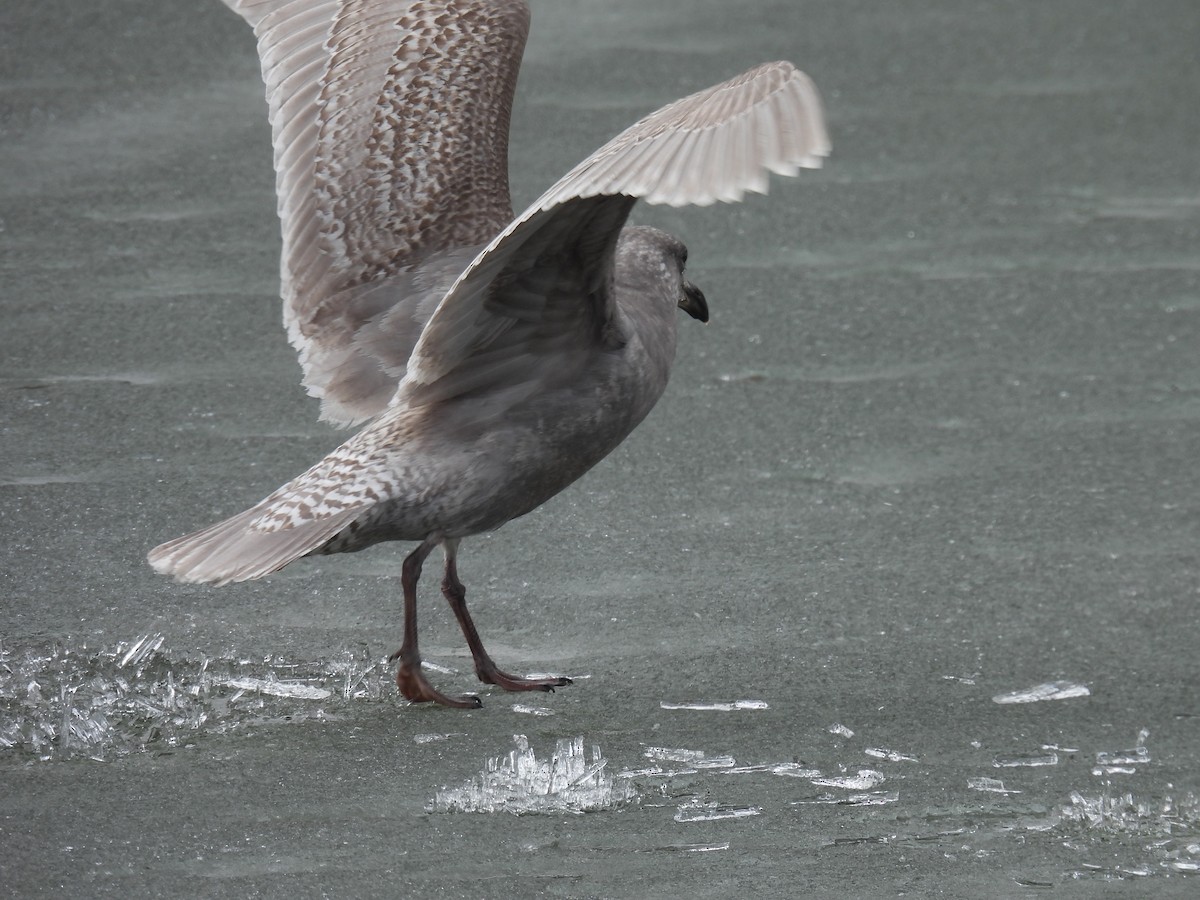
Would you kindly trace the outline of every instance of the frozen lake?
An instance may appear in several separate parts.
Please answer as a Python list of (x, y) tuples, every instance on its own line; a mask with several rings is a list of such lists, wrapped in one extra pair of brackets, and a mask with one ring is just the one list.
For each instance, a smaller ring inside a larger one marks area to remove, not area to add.
[[(537, 513), (463, 546), (460, 567), (482, 635), (502, 667), (572, 675), (576, 683), (548, 696), (483, 691), (484, 709), (468, 712), (405, 705), (383, 660), (400, 642), (399, 546), (298, 563), (272, 579), (219, 589), (171, 584), (143, 563), (150, 546), (244, 508), (336, 446), (342, 434), (318, 423), (279, 321), (277, 229), (269, 137), (252, 34), (216, 0), (48, 0), (0, 12), (0, 592), (0, 895), (390, 897), (1194, 896), (1200, 887), (1200, 169), (1200, 10), (1193, 1), (1030, 3), (538, 0), (513, 125), (513, 187), (518, 207), (638, 115), (765, 59), (790, 58), (823, 92), (835, 151), (827, 165), (738, 206), (676, 211), (639, 206), (635, 218), (679, 233), (714, 316), (707, 329), (685, 321), (673, 383), (653, 415), (610, 459)], [(421, 646), (445, 690), (474, 690), (470, 659), (451, 615), (427, 578)]]

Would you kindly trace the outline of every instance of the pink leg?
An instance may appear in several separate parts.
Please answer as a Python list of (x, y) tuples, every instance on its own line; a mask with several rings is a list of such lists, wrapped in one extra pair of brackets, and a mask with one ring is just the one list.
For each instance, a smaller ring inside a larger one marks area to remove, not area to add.
[(552, 692), (554, 688), (572, 684), (571, 679), (564, 677), (533, 679), (511, 675), (499, 669), (484, 648), (475, 626), (466, 606), (464, 586), (458, 578), (456, 568), (457, 539), (443, 543), (446, 555), (445, 573), (442, 585), (442, 590), (456, 616), (474, 659), (477, 676), (484, 683), (496, 685), (507, 691), (527, 691), (536, 690)]
[(441, 541), (436, 538), (429, 538), (405, 559), (402, 569), (402, 585), (404, 597), (404, 635), (401, 648), (389, 658), (391, 662), (399, 659), (400, 663), (397, 674), (397, 684), (403, 696), (411, 702), (433, 702), (452, 707), (463, 708), (477, 708), (483, 705), (475, 694), (452, 697), (435, 690), (423, 674), (418, 643), (417, 616), (417, 587), (423, 564), (429, 554)]

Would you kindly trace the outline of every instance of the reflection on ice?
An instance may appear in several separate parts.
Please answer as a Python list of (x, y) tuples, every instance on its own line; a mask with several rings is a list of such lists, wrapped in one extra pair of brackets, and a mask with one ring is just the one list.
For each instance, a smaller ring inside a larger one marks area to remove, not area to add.
[(516, 749), (505, 756), (490, 758), (478, 777), (456, 788), (441, 788), (426, 806), (428, 812), (506, 812), (514, 815), (580, 813), (611, 809), (634, 799), (636, 794), (628, 780), (611, 776), (605, 771), (608, 762), (602, 755), (598, 746), (593, 746), (590, 760), (585, 757), (582, 737), (558, 741), (553, 755), (546, 761), (538, 760), (525, 735), (515, 735)]

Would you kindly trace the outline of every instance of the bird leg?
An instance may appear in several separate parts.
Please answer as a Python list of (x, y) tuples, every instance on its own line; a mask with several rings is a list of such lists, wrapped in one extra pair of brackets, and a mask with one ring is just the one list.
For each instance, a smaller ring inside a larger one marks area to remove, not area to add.
[(456, 568), (457, 540), (444, 542), (446, 560), (442, 591), (452, 608), (473, 656), (477, 676), (481, 682), (495, 685), (507, 691), (527, 691), (536, 690), (552, 692), (554, 688), (572, 684), (571, 679), (564, 677), (528, 678), (511, 675), (499, 669), (485, 649), (466, 606), (464, 586), (458, 578)]
[(450, 697), (434, 689), (423, 674), (418, 643), (417, 616), (417, 586), (424, 561), (438, 543), (439, 539), (431, 538), (425, 541), (405, 559), (402, 568), (402, 585), (404, 597), (404, 637), (400, 649), (390, 657), (389, 661), (400, 660), (397, 675), (397, 684), (403, 696), (411, 702), (435, 702), (446, 706), (462, 708), (479, 708), (483, 704), (476, 695)]

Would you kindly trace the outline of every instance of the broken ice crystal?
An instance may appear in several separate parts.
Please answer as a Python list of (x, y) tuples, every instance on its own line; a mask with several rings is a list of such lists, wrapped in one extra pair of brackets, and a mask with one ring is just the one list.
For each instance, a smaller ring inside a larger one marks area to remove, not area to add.
[(849, 738), (854, 736), (855, 732), (849, 728), (839, 723), (836, 723), (828, 726), (827, 731), (832, 734), (838, 735), (844, 737)]
[(543, 717), (548, 717), (556, 714), (556, 711), (550, 708), (533, 706), (525, 704), (513, 703), (512, 708), (514, 713)]
[(918, 761), (915, 757), (884, 748), (866, 748), (863, 752), (867, 755), (877, 758), (884, 759), (892, 762), (911, 761)]
[(325, 717), (322, 707), (312, 705), (335, 699), (379, 699), (391, 681), (391, 668), (386, 661), (347, 651), (337, 659), (307, 663), (290, 663), (277, 658), (253, 660), (230, 657), (179, 658), (166, 649), (163, 635), (155, 633), (97, 650), (58, 643), (0, 647), (0, 748), (43, 760), (77, 756), (100, 760), (151, 749), (182, 746), (201, 730), (224, 732), (251, 724)]
[(1006, 789), (1002, 780), (988, 777), (974, 777), (967, 780), (968, 788), (979, 791), (1002, 794), (1015, 794), (1022, 792), (1018, 790), (1010, 790)]
[(1067, 681), (1057, 681), (1041, 684), (1025, 689), (996, 695), (991, 699), (998, 704), (1019, 704), (1055, 700), (1062, 700), (1090, 696), (1090, 690), (1087, 686)]
[(1109, 768), (1133, 766), (1149, 762), (1151, 758), (1148, 748), (1144, 745), (1150, 734), (1148, 729), (1143, 728), (1139, 732), (1135, 747), (1121, 751), (1097, 752), (1096, 757), (1096, 763), (1098, 767)]
[(810, 780), (814, 785), (840, 788), (857, 791), (866, 791), (880, 784), (885, 780), (885, 776), (880, 772), (869, 769), (859, 769), (855, 776), (839, 776), (815, 778)]
[(1028, 767), (1037, 767), (1058, 765), (1059, 759), (1057, 753), (1049, 751), (1040, 753), (1027, 754), (997, 755), (993, 760), (993, 766), (997, 768)]
[(628, 780), (614, 777), (606, 772), (607, 763), (598, 746), (593, 746), (590, 760), (585, 756), (583, 738), (558, 740), (553, 756), (547, 761), (538, 760), (525, 735), (514, 735), (516, 749), (506, 755), (489, 759), (479, 776), (456, 788), (441, 788), (426, 806), (428, 812), (505, 812), (517, 815), (534, 814), (584, 813), (611, 809), (635, 799), (636, 794)]
[(273, 696), (315, 700), (325, 700), (333, 696), (331, 692), (323, 688), (296, 682), (284, 682), (269, 678), (265, 679), (249, 677), (226, 679), (219, 684), (240, 690), (260, 693)]
[(823, 793), (817, 796), (805, 799), (790, 801), (790, 805), (820, 805), (859, 806), (872, 806), (883, 805), (898, 802), (899, 792), (877, 791), (875, 792), (858, 792), (847, 795), (836, 795), (828, 793)]
[(722, 806), (714, 802), (693, 800), (680, 806), (674, 817), (675, 822), (686, 823), (753, 817), (761, 814), (761, 807), (742, 807)]
[[(1159, 801), (1138, 798), (1129, 792), (1115, 796), (1106, 790), (1103, 794), (1091, 796), (1073, 790), (1070, 795), (1070, 804), (1059, 809), (1063, 821), (1080, 823), (1102, 832), (1139, 834), (1153, 837), (1194, 834), (1200, 823), (1200, 799), (1190, 792), (1178, 800), (1168, 796)], [(1184, 847), (1185, 855), (1190, 855)]]
[(707, 769), (728, 768), (736, 765), (735, 759), (731, 756), (707, 757), (704, 751), (698, 750), (676, 749), (649, 747), (643, 752), (647, 758), (664, 762), (683, 763), (695, 769)]
[(660, 708), (667, 710), (721, 711), (760, 710), (770, 709), (765, 701), (751, 700), (698, 702), (676, 703), (665, 701), (660, 701)]

